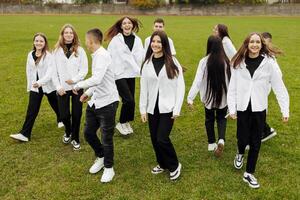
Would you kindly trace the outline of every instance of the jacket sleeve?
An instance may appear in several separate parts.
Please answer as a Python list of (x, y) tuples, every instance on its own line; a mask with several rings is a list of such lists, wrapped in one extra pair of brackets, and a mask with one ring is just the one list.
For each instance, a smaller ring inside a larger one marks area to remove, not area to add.
[(179, 72), (177, 79), (177, 85), (176, 96), (175, 105), (173, 111), (173, 116), (177, 115), (178, 117), (180, 114), (181, 108), (183, 103), (185, 92), (185, 84), (184, 80), (182, 67), (181, 67), (179, 63), (175, 57), (173, 57), (175, 61), (175, 64), (178, 66)]
[(92, 96), (95, 89), (95, 87), (90, 87), (89, 89), (84, 92), (88, 97), (91, 97)]
[(136, 38), (137, 36), (136, 44), (135, 44), (137, 47), (135, 51), (134, 56), (135, 61), (137, 64), (139, 68), (140, 68), (143, 62), (145, 55), (145, 51), (141, 40), (137, 35)]
[(55, 53), (53, 54), (54, 62), (53, 76), (52, 80), (55, 87), (57, 91), (63, 88), (61, 84), (60, 83), (58, 71), (58, 66), (56, 57)]
[(30, 62), (29, 64), (30, 60), (29, 58), (30, 54), (28, 54), (26, 64), (26, 71), (27, 85), (27, 92), (29, 92), (31, 88), (31, 84), (32, 84), (30, 80), (31, 80), (30, 77), (31, 76), (30, 71)]
[(82, 48), (79, 49), (80, 63), (79, 70), (76, 76), (73, 77), (72, 80), (75, 84), (76, 83), (79, 81), (84, 80), (84, 79), (88, 72), (88, 61), (86, 53)]
[(285, 86), (280, 73), (276, 67), (274, 63), (271, 63), (272, 67), (271, 68), (271, 76), (270, 80), (272, 88), (276, 96), (278, 102), (281, 109), (281, 114), (282, 112), (283, 117), (289, 117), (289, 95), (287, 90)]
[(190, 89), (189, 94), (188, 92), (187, 102), (192, 104), (197, 94), (200, 90), (200, 86), (203, 79), (204, 71), (204, 66), (205, 64), (203, 59), (201, 59), (199, 63), (195, 77), (191, 88)]
[(231, 69), (231, 77), (229, 83), (227, 95), (227, 102), (228, 106), (229, 114), (236, 114), (237, 110), (237, 70), (232, 68)]
[(236, 53), (237, 52), (231, 40), (227, 37), (225, 37), (222, 41), (225, 53), (229, 60), (231, 61), (231, 60)]
[(140, 80), (140, 99), (139, 104), (140, 114), (146, 114), (147, 110), (148, 94), (148, 88), (147, 81), (145, 77), (144, 70), (146, 68), (143, 68)]
[(53, 74), (55, 66), (54, 59), (52, 55), (48, 53), (44, 56), (47, 56), (41, 59), (45, 59), (44, 61), (44, 65), (45, 63), (47, 70), (46, 68), (46, 72), (44, 76), (45, 77), (43, 77), (36, 82), (40, 85), (44, 85), (51, 80), (52, 80), (53, 76)]
[(169, 42), (171, 53), (174, 57), (176, 54), (176, 52), (173, 40), (169, 38)]

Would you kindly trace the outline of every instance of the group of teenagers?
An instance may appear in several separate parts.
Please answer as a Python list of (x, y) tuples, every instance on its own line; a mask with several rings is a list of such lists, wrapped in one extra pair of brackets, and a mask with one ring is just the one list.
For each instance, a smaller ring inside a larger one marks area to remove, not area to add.
[[(134, 120), (135, 106), (135, 79), (140, 76), (140, 89), (139, 108), (142, 122), (148, 122), (152, 145), (155, 153), (157, 164), (151, 171), (152, 175), (168, 171), (170, 180), (175, 180), (180, 177), (182, 165), (179, 161), (173, 145), (169, 137), (175, 120), (180, 114), (185, 94), (185, 85), (183, 73), (186, 69), (182, 67), (176, 58), (176, 51), (172, 40), (164, 31), (164, 21), (160, 17), (154, 21), (152, 36), (146, 38), (144, 44), (137, 34), (141, 25), (138, 19), (126, 16), (120, 19), (108, 29), (105, 35), (97, 27), (86, 32), (85, 43), (87, 50), (91, 52), (92, 62), (91, 66), (92, 74), (90, 78), (85, 79), (88, 72), (88, 61), (86, 53), (80, 45), (78, 36), (73, 26), (69, 24), (63, 26), (54, 50), (50, 53), (46, 36), (41, 33), (35, 34), (33, 40), (33, 50), (28, 53), (26, 69), (29, 100), (25, 121), (21, 130), (16, 134), (9, 135), (14, 139), (25, 142), (29, 142), (34, 123), (39, 111), (42, 99), (45, 93), (51, 106), (55, 112), (59, 129), (64, 127), (63, 143), (67, 144), (71, 143), (75, 151), (80, 149), (79, 133), (82, 110), (82, 103), (87, 101), (86, 115), (84, 133), (85, 139), (92, 148), (96, 157), (94, 164), (90, 167), (89, 172), (94, 174), (105, 168), (100, 181), (104, 183), (112, 181), (115, 174), (113, 167), (114, 163), (114, 154), (113, 137), (115, 128), (123, 135), (133, 134), (133, 129), (130, 123)], [(253, 188), (261, 187), (254, 175), (262, 140), (266, 140), (276, 135), (275, 130), (266, 123), (266, 113), (268, 105), (268, 96), (272, 87), (278, 101), (283, 118), (283, 122), (287, 122), (289, 117), (289, 96), (282, 79), (281, 71), (276, 60), (276, 56), (283, 52), (271, 44), (272, 37), (270, 33), (250, 33), (237, 52), (229, 36), (227, 25), (219, 24), (213, 28), (213, 34), (208, 38), (206, 56), (200, 60), (194, 80), (187, 97), (188, 106), (192, 108), (195, 97), (200, 93), (200, 97), (205, 109), (205, 124), (208, 141), (208, 151), (213, 151), (216, 157), (220, 157), (224, 150), (227, 118), (237, 119), (237, 152), (234, 159), (234, 167), (240, 170), (243, 166), (245, 150), (248, 150), (246, 170), (243, 175), (243, 180)], [(115, 118), (120, 96), (122, 100), (119, 121), (115, 125)], [(217, 126), (218, 138), (216, 141), (214, 126), (216, 121)], [(103, 39), (109, 42), (107, 49), (102, 46)], [(99, 128), (102, 137), (96, 136)]]

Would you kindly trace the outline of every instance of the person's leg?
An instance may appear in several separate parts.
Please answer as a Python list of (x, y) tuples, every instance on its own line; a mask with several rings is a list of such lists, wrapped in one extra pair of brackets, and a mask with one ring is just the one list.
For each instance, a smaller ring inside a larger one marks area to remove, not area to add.
[(80, 98), (83, 93), (83, 91), (82, 89), (76, 92), (78, 93), (77, 95), (72, 92), (72, 140), (75, 140), (78, 144), (79, 142), (79, 135), (80, 127), (82, 112), (82, 102), (80, 102)]
[(36, 118), (39, 112), (39, 111), (43, 96), (43, 92), (41, 91), (39, 91), (39, 93), (31, 91), (30, 90), (29, 97), (29, 101), (27, 109), (27, 113), (25, 119), (22, 129), (20, 132), (21, 134), (30, 139), (33, 126)]
[(47, 98), (49, 103), (56, 115), (57, 123), (61, 121), (60, 118), (59, 108), (58, 105), (58, 100), (57, 96), (56, 91), (54, 91), (48, 94), (46, 94)]
[(131, 94), (133, 99), (133, 103), (131, 105), (130, 109), (128, 111), (127, 121), (132, 121), (134, 120), (135, 108), (135, 78), (128, 78), (127, 81), (129, 88)]
[(205, 108), (205, 123), (206, 131), (208, 139), (208, 143), (211, 144), (216, 142), (215, 135), (214, 127), (215, 115), (215, 110), (211, 109), (209, 109)]
[(67, 137), (70, 137), (71, 133), (72, 130), (71, 130), (70, 107), (70, 98), (72, 91), (66, 91), (66, 94), (62, 96), (59, 95), (58, 98), (58, 105), (60, 114), (60, 118), (64, 124), (65, 128), (65, 133)]
[(217, 109), (216, 111), (216, 115), (218, 131), (219, 138), (218, 138), (219, 140), (222, 139), (225, 141), (225, 135), (226, 131), (227, 119), (225, 117), (227, 113), (227, 107), (226, 107), (222, 109)]
[(238, 111), (237, 114), (237, 135), (238, 143), (237, 141), (238, 147), (238, 153), (240, 154), (244, 154), (245, 152), (245, 147), (249, 144), (250, 136), (250, 128), (251, 122), (250, 111), (248, 110), (244, 111)]

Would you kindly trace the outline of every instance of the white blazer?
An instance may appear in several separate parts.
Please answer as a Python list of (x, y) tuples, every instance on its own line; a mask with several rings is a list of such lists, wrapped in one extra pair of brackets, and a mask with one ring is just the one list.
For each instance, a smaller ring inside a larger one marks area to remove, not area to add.
[(185, 86), (182, 68), (179, 63), (175, 57), (173, 57), (174, 62), (178, 68), (179, 72), (178, 76), (173, 79), (168, 79), (165, 64), (162, 68), (158, 76), (155, 71), (152, 61), (152, 56), (150, 60), (145, 63), (142, 70), (140, 84), (140, 113), (143, 114), (149, 113), (152, 114), (154, 113), (155, 106), (158, 94), (159, 94), (159, 101), (158, 105), (160, 113), (168, 113), (173, 112), (173, 116), (176, 115), (180, 115), (180, 111), (182, 106), (183, 101), (185, 92)]
[(56, 74), (54, 83), (57, 90), (61, 89), (62, 88), (66, 91), (72, 90), (72, 85), (65, 83), (65, 81), (70, 79), (75, 83), (84, 79), (88, 72), (88, 61), (87, 56), (83, 48), (82, 47), (78, 47), (78, 55), (76, 56), (74, 51), (72, 54), (68, 59), (66, 56), (62, 48), (60, 47), (54, 51), (53, 54), (55, 59), (56, 67), (55, 76)]
[[(38, 92), (38, 88), (33, 88), (32, 85), (33, 83), (37, 83), (41, 86), (44, 93), (50, 93), (56, 90), (53, 84), (53, 77), (55, 69), (55, 66), (53, 57), (50, 52), (47, 51), (43, 58), (42, 57), (40, 61), (36, 66), (32, 55), (32, 51), (28, 53), (27, 60), (26, 68), (27, 82), (27, 92), (31, 91), (36, 92)], [(39, 79), (37, 82), (37, 75), (38, 74)]]
[[(209, 57), (208, 55), (200, 60), (196, 74), (191, 88), (188, 95), (187, 100), (188, 103), (192, 104), (194, 99), (199, 92), (201, 101), (207, 109), (213, 109), (212, 102), (211, 102), (207, 104), (205, 103), (206, 101), (207, 81), (207, 61)], [(223, 94), (222, 99), (221, 105), (220, 103), (219, 109), (221, 109), (227, 106), (227, 96), (224, 90)], [(225, 69), (225, 79), (227, 86), (228, 84), (228, 79), (227, 74)]]
[(109, 44), (107, 49), (110, 53), (112, 58), (112, 68), (115, 76), (115, 80), (116, 80), (124, 78), (130, 78), (139, 77), (140, 75), (140, 70), (144, 57), (144, 51), (142, 42), (140, 38), (134, 33), (135, 38), (133, 47), (131, 52), (130, 50), (126, 44), (123, 36), (120, 32), (117, 35), (113, 37)]
[(229, 60), (230, 61), (231, 61), (233, 57), (237, 52), (231, 40), (226, 35), (222, 40), (223, 47), (226, 55)]
[(269, 86), (270, 83), (275, 94), (280, 107), (283, 117), (289, 117), (289, 96), (280, 74), (275, 63), (273, 58), (265, 56), (265, 57), (259, 66), (254, 73), (252, 79), (244, 61), (235, 69), (232, 69), (231, 77), (228, 90), (227, 97), (228, 106), (230, 114), (234, 114), (238, 111), (244, 111), (246, 110), (250, 100), (251, 100), (252, 112), (258, 112), (267, 109), (268, 102)]
[(96, 109), (98, 109), (110, 104), (116, 101), (119, 101), (119, 96), (115, 82), (114, 77), (113, 71), (111, 69), (111, 57), (108, 51), (102, 47), (98, 48), (92, 55), (92, 76), (86, 80), (78, 82), (73, 88), (84, 88), (82, 89), (90, 88), (85, 92), (88, 96), (92, 96), (90, 101), (87, 102), (91, 108), (94, 104)]
[[(172, 39), (168, 37), (169, 44), (170, 46), (171, 53), (174, 57), (176, 54), (176, 52), (173, 41)], [(145, 55), (150, 44), (150, 42), (151, 36), (150, 36), (146, 38), (144, 42), (145, 53)]]

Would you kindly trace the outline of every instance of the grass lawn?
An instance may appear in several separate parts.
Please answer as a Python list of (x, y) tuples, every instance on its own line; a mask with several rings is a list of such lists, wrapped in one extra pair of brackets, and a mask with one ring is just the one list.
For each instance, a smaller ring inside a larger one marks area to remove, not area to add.
[[(116, 175), (114, 181), (108, 184), (100, 184), (100, 174), (90, 175), (87, 171), (95, 159), (90, 147), (85, 141), (81, 131), (82, 151), (74, 152), (71, 147), (63, 145), (61, 141), (63, 130), (56, 128), (55, 116), (45, 97), (34, 127), (31, 142), (24, 144), (16, 142), (9, 138), (9, 134), (18, 132), (23, 124), (28, 101), (25, 70), (26, 57), (32, 46), (32, 38), (35, 32), (45, 32), (52, 48), (58, 37), (59, 31), (63, 24), (70, 23), (74, 25), (79, 34), (82, 44), (84, 44), (84, 34), (89, 28), (99, 27), (103, 32), (121, 16), (72, 15), (54, 16), (24, 15), (0, 15), (0, 68), (1, 80), (0, 94), (0, 200), (17, 199), (123, 199), (260, 199), (284, 199), (291, 200), (300, 198), (300, 150), (299, 146), (300, 106), (300, 58), (299, 54), (300, 42), (300, 17), (182, 17), (172, 16), (164, 17), (166, 24), (166, 31), (173, 40), (177, 51), (177, 56), (182, 65), (188, 69), (185, 74), (186, 92), (190, 89), (199, 60), (205, 55), (207, 38), (211, 34), (213, 26), (218, 23), (227, 24), (234, 44), (238, 48), (248, 33), (255, 31), (270, 31), (273, 35), (273, 43), (285, 51), (285, 55), (278, 58), (290, 96), (290, 120), (288, 124), (282, 124), (280, 110), (273, 93), (270, 95), (267, 122), (277, 130), (278, 135), (273, 139), (262, 144), (256, 174), (261, 187), (257, 190), (251, 189), (241, 180), (245, 167), (240, 171), (234, 170), (233, 161), (236, 151), (236, 128), (235, 121), (228, 122), (225, 151), (222, 158), (216, 159), (212, 153), (207, 152), (207, 140), (204, 124), (204, 108), (197, 97), (194, 111), (189, 110), (184, 102), (181, 117), (176, 121), (171, 137), (183, 168), (181, 179), (175, 182), (170, 182), (166, 173), (155, 176), (150, 173), (150, 169), (156, 165), (147, 125), (141, 123), (137, 106), (136, 119), (133, 125), (135, 133), (126, 138), (115, 132), (115, 167)], [(154, 16), (140, 16), (143, 27), (138, 35), (143, 39), (151, 33)], [(136, 99), (138, 103), (139, 92), (137, 80)], [(83, 114), (81, 130), (84, 126), (85, 117)]]

